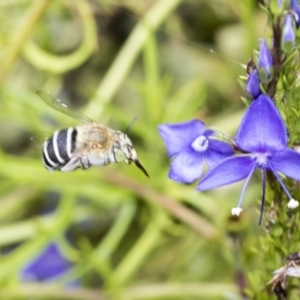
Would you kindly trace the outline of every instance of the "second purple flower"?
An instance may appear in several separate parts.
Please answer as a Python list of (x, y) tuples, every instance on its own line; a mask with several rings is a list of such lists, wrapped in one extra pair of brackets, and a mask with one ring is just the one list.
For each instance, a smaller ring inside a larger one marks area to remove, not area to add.
[(170, 168), (169, 176), (172, 180), (184, 183), (192, 183), (202, 175), (203, 169), (203, 159), (209, 167), (211, 167), (233, 154), (233, 149), (229, 144), (223, 141), (216, 139), (214, 130), (207, 130), (204, 123), (196, 119), (190, 121), (174, 124), (163, 124), (158, 126), (159, 132), (165, 143), (169, 158), (170, 157), (175, 157)]

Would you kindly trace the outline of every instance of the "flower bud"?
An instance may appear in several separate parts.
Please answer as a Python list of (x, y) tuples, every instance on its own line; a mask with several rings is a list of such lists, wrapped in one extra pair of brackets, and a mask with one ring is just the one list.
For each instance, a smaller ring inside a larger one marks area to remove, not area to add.
[(266, 40), (264, 38), (261, 42), (260, 46), (260, 50), (258, 62), (258, 69), (261, 80), (264, 83), (268, 83), (272, 79), (273, 67), (273, 60), (272, 55), (270, 51), (267, 46)]
[(280, 17), (284, 12), (285, 11), (289, 9), (290, 1), (291, 0), (269, 0), (265, 7), (266, 7), (267, 11), (269, 11), (272, 15), (276, 17)]
[(283, 25), (283, 29), (282, 36), (281, 47), (284, 52), (289, 53), (293, 50), (295, 41), (295, 30), (294, 19), (292, 15), (288, 14), (287, 14)]
[(279, 10), (283, 12), (283, 11), (288, 9), (290, 4), (290, 0), (277, 0), (277, 6)]
[(261, 94), (260, 85), (260, 81), (257, 70), (253, 70), (249, 75), (249, 76), (246, 83), (246, 92), (249, 97), (253, 99), (255, 99)]
[(290, 0), (272, 0), (270, 4), (270, 10), (273, 14), (277, 16), (282, 15), (282, 13), (286, 10), (288, 10), (290, 4)]

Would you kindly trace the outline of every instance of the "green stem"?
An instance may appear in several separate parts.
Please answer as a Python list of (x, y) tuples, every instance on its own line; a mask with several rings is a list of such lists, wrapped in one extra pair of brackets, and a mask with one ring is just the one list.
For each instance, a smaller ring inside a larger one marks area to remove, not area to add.
[(53, 73), (63, 73), (75, 68), (81, 64), (90, 57), (95, 48), (97, 40), (97, 33), (95, 21), (92, 13), (90, 5), (84, 0), (78, 0), (74, 3), (77, 7), (82, 20), (84, 33), (83, 41), (77, 50), (69, 54), (60, 56), (51, 54), (37, 46), (34, 42), (30, 41), (25, 47), (23, 53), (26, 59), (33, 65), (37, 68), (41, 69), (46, 70)]
[(165, 0), (163, 1), (157, 1), (144, 17), (140, 20), (138, 24), (131, 34), (111, 66), (96, 92), (94, 99), (90, 101), (90, 102), (86, 109), (85, 113), (92, 118), (99, 119), (103, 109), (103, 106), (110, 101), (117, 91), (123, 81), (126, 77), (147, 39), (150, 32), (155, 29), (165, 20), (167, 15), (172, 12), (181, 1), (182, 0)]
[(54, 216), (49, 217), (37, 218), (11, 224), (6, 226), (0, 227), (0, 246), (12, 245), (10, 244), (21, 242), (27, 239), (37, 237), (42, 228), (50, 227), (54, 220)]
[[(228, 297), (234, 299), (240, 299), (238, 295), (238, 291), (235, 285), (231, 284), (221, 283), (178, 283), (156, 284), (151, 284), (143, 286), (133, 287), (124, 291), (123, 294), (122, 300), (140, 300), (171, 299), (210, 299), (225, 299)], [(228, 295), (231, 294), (231, 297)]]
[(2, 280), (16, 273), (21, 269), (22, 265), (29, 261), (44, 247), (49, 243), (49, 241), (66, 230), (70, 223), (73, 212), (74, 200), (74, 195), (65, 193), (64, 197), (61, 201), (59, 206), (55, 217), (47, 219), (49, 220), (43, 224), (40, 224), (39, 228), (40, 234), (36, 238), (25, 243), (9, 254), (0, 262), (0, 277)]
[[(21, 210), (25, 208), (23, 207), (33, 200), (37, 196), (39, 192), (35, 189), (31, 187), (25, 186), (20, 186), (16, 187), (14, 186), (10, 192), (4, 195), (2, 195), (1, 199), (1, 203), (0, 218), (1, 222), (9, 220), (12, 216), (14, 216), (21, 211)], [(0, 237), (0, 245), (2, 241)]]
[(150, 222), (143, 234), (129, 252), (123, 259), (115, 270), (111, 276), (111, 286), (115, 293), (115, 288), (125, 285), (131, 278), (138, 268), (143, 262), (146, 258), (149, 253), (158, 243), (161, 238), (161, 232), (159, 226), (167, 220), (165, 216), (161, 213), (154, 221)]
[(158, 205), (189, 226), (201, 235), (208, 239), (214, 239), (217, 237), (218, 233), (216, 229), (213, 225), (196, 213), (186, 207), (180, 203), (174, 200), (167, 195), (159, 193), (159, 192), (151, 188), (136, 181), (121, 175), (121, 174), (113, 172), (107, 172), (105, 178), (106, 181), (112, 184), (133, 191), (138, 195), (151, 202)]
[[(167, 299), (187, 299), (191, 297), (194, 299), (224, 299), (230, 297), (233, 299), (239, 299), (237, 288), (233, 284), (219, 283), (180, 283), (158, 284), (141, 285), (125, 289), (122, 293), (121, 300), (144, 300)], [(54, 300), (56, 299), (67, 300), (104, 300), (113, 299), (110, 297), (108, 298), (104, 292), (100, 290), (84, 289), (85, 288), (75, 289), (62, 289), (53, 284), (31, 284), (29, 283), (25, 285), (15, 286), (8, 288), (1, 288), (0, 293), (1, 299), (14, 299), (22, 297), (30, 298), (34, 298)]]
[(25, 285), (15, 286), (11, 288), (7, 288), (5, 289), (1, 288), (0, 293), (0, 298), (8, 300), (11, 299), (39, 299), (58, 300), (56, 299), (65, 300), (108, 300), (109, 298), (104, 295), (101, 291), (92, 290), (88, 289), (61, 289), (58, 285), (52, 284), (33, 284), (29, 283)]
[(70, 281), (75, 280), (79, 278), (88, 271), (96, 266), (96, 269), (99, 270), (102, 276), (106, 277), (110, 276), (111, 270), (110, 271), (109, 261), (113, 253), (120, 243), (120, 242), (127, 231), (136, 211), (136, 206), (131, 203), (126, 203), (123, 207), (119, 215), (117, 220), (109, 231), (105, 236), (101, 242), (89, 256), (87, 262), (86, 260), (78, 264), (67, 273), (65, 277)]
[(6, 54), (2, 57), (0, 65), (0, 82), (3, 83), (3, 81), (15, 62), (19, 55), (26, 42), (31, 35), (37, 23), (43, 14), (46, 9), (48, 4), (50, 4), (51, 0), (36, 0), (27, 13), (24, 19), (20, 24), (19, 28), (16, 28), (15, 33), (16, 33), (11, 44), (6, 51)]

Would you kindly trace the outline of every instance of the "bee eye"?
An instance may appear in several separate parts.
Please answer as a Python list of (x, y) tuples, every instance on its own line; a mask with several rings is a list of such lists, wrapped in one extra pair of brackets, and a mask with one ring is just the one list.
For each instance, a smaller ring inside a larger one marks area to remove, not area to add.
[(126, 157), (124, 152), (120, 149), (119, 148), (115, 148), (114, 152), (114, 156), (115, 160), (117, 163), (125, 161)]

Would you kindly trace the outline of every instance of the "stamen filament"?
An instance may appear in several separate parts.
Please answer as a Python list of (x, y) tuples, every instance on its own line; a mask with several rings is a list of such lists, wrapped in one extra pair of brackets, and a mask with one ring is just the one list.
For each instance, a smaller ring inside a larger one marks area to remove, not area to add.
[(262, 169), (262, 196), (260, 212), (259, 223), (260, 226), (262, 219), (264, 210), (265, 198), (266, 182), (266, 170), (264, 169)]
[(242, 189), (241, 195), (239, 200), (237, 208), (238, 207), (240, 207), (242, 203), (246, 189), (248, 185), (253, 173), (257, 166), (257, 164), (254, 164), (246, 180)]
[(291, 195), (284, 184), (282, 180), (270, 162), (271, 161), (268, 161), (268, 165), (273, 173), (277, 180), (280, 184), (282, 188), (290, 200), (293, 199)]

